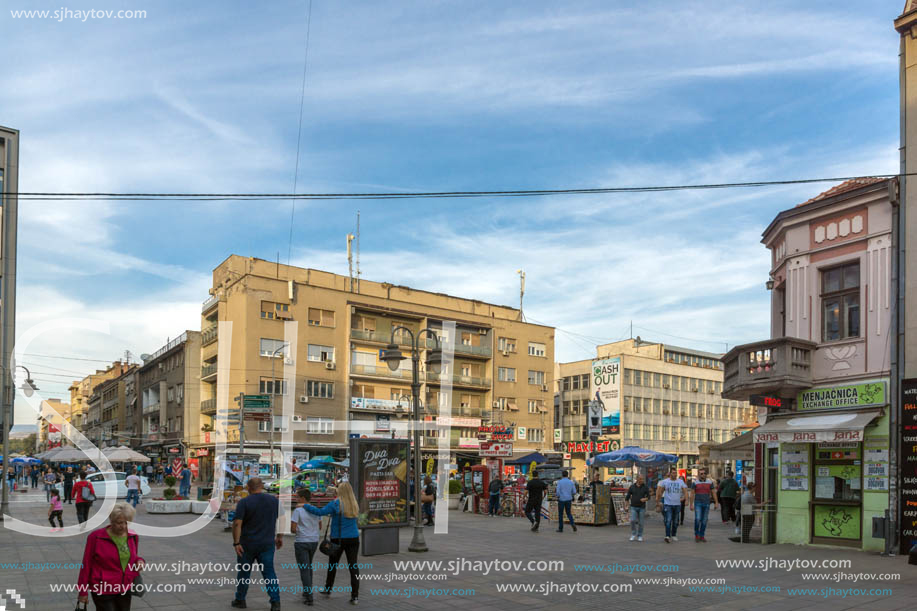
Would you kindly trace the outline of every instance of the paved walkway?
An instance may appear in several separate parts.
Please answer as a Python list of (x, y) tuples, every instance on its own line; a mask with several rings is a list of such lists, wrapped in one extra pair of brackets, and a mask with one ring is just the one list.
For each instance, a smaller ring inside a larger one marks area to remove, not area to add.
[[(530, 533), (526, 519), (478, 516), (451, 511), (449, 534), (434, 534), (432, 528), (424, 529), (430, 552), (421, 555), (406, 552), (413, 531), (407, 527), (400, 531), (401, 554), (361, 557), (361, 562), (373, 564), (363, 572), (381, 580), (361, 582), (360, 607), (370, 609), (459, 609), (492, 610), (524, 606), (529, 609), (569, 608), (588, 609), (626, 608), (633, 610), (704, 609), (831, 610), (867, 608), (873, 611), (913, 609), (917, 594), (917, 567), (908, 565), (905, 557), (887, 558), (852, 550), (781, 545), (770, 546), (738, 544), (728, 540), (733, 528), (711, 522), (706, 544), (694, 543), (692, 526), (686, 523), (678, 543), (664, 544), (660, 517), (650, 516), (644, 543), (628, 542), (629, 527), (580, 527), (578, 532), (555, 533), (555, 524), (542, 523), (541, 533)], [(25, 570), (9, 563), (80, 563), (85, 536), (61, 538), (29, 537), (0, 528), (0, 592), (12, 588), (25, 597), (27, 611), (72, 611), (75, 595), (52, 592), (51, 584), (75, 583), (77, 569)], [(192, 578), (233, 579), (233, 570), (217, 570), (199, 576), (188, 570), (177, 572), (163, 567), (145, 573), (145, 584), (187, 588), (186, 592), (151, 592), (133, 602), (133, 609), (210, 611), (228, 609), (233, 595), (233, 585), (188, 583)], [(190, 537), (141, 539), (140, 549), (147, 562), (234, 562), (230, 536), (216, 520)], [(481, 562), (563, 560), (563, 569), (528, 571), (526, 566), (487, 568), (466, 564), (458, 570), (419, 567), (396, 570), (395, 561)], [(10, 508), (16, 518), (46, 525), (44, 493), (16, 494)], [(298, 570), (279, 563), (295, 563), (291, 536), (275, 558), (282, 588), (299, 586)], [(900, 581), (834, 579), (805, 580), (803, 573), (900, 574)], [(715, 591), (691, 591), (691, 586), (637, 583), (644, 578), (691, 580), (723, 579), (725, 583), (710, 585)], [(148, 515), (141, 505), (136, 521), (158, 526), (176, 525), (193, 519), (189, 515)], [(776, 568), (777, 564), (795, 561), (839, 561), (850, 560), (850, 567), (824, 569)], [(268, 610), (268, 598), (256, 584), (249, 592), (248, 609)], [(348, 607), (349, 594), (337, 591), (329, 600), (317, 600), (316, 607), (331, 609)], [(282, 592), (283, 609), (302, 608), (299, 593)], [(716, 560), (740, 560), (756, 563), (750, 568), (717, 568)], [(612, 589), (629, 587), (632, 591), (567, 593), (567, 589), (594, 587)], [(835, 594), (799, 595), (792, 588), (834, 588)], [(641, 565), (635, 572), (597, 570), (597, 565)], [(463, 596), (430, 594), (429, 589), (469, 591)], [(499, 588), (531, 585), (533, 592), (499, 592)], [(851, 590), (892, 589), (892, 593), (857, 595)], [(75, 510), (65, 507), (65, 524), (75, 523)], [(338, 574), (336, 586), (349, 586), (346, 570)], [(389, 575), (418, 577), (407, 581), (384, 581)], [(323, 582), (325, 568), (316, 570), (316, 584)], [(755, 591), (723, 591), (727, 588), (759, 588)], [(537, 589), (551, 589), (547, 596)]]

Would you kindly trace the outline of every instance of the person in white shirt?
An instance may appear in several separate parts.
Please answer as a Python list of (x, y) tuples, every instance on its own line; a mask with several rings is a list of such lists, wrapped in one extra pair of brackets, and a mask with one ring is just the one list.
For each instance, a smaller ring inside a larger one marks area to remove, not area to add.
[(299, 569), (303, 591), (303, 598), (306, 605), (313, 606), (313, 588), (312, 584), (313, 572), (313, 557), (317, 548), (321, 529), (321, 518), (306, 511), (303, 506), (311, 500), (311, 491), (307, 488), (300, 488), (297, 492), (297, 506), (292, 515), (291, 530), (295, 535), (294, 548), (296, 561)]
[(656, 500), (657, 505), (662, 502), (666, 534), (664, 542), (677, 541), (677, 530), (682, 500), (685, 495), (686, 486), (685, 482), (678, 478), (677, 470), (672, 468), (669, 478), (661, 479), (657, 485)]
[(132, 472), (126, 477), (125, 481), (127, 488), (127, 497), (126, 501), (136, 507), (140, 500), (141, 479), (136, 473)]

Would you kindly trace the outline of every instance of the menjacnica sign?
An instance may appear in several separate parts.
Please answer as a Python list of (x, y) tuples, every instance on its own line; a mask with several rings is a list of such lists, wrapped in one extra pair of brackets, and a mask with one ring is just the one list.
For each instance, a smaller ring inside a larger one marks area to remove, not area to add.
[(887, 404), (887, 388), (885, 380), (858, 384), (823, 388), (814, 388), (800, 392), (797, 396), (797, 407), (800, 411), (820, 409), (854, 408), (881, 405)]

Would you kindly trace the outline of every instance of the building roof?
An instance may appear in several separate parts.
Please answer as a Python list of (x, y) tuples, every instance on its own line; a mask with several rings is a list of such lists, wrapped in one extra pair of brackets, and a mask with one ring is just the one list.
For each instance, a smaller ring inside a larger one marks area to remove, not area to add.
[(875, 184), (887, 180), (887, 178), (865, 177), (863, 178), (856, 178), (845, 181), (796, 206), (797, 208), (821, 200), (857, 189), (861, 187)]

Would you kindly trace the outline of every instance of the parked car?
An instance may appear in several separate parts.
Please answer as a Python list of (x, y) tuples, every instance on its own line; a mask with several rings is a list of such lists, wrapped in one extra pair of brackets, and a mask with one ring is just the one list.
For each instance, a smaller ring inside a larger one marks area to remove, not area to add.
[[(124, 499), (127, 497), (126, 472), (98, 472), (87, 476), (87, 480), (92, 484), (97, 496), (100, 500), (105, 497), (113, 495), (117, 499)], [(145, 496), (150, 494), (150, 488), (148, 480), (145, 476), (141, 476), (141, 496)], [(107, 474), (114, 475), (115, 481), (112, 482), (104, 480)]]

